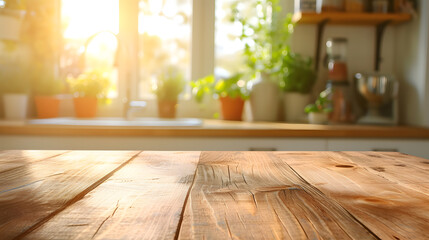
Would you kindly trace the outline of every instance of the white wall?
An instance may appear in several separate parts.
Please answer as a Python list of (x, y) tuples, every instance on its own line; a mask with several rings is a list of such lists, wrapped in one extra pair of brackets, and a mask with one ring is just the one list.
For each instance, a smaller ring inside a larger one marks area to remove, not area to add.
[[(375, 27), (367, 26), (353, 26), (327, 25), (324, 32), (322, 39), (321, 55), (319, 61), (320, 65), (318, 75), (318, 81), (315, 88), (316, 93), (322, 91), (325, 87), (327, 79), (328, 71), (323, 65), (323, 59), (325, 55), (325, 43), (328, 38), (337, 37), (344, 37), (348, 39), (348, 53), (347, 51), (349, 79), (350, 83), (355, 73), (360, 72), (374, 72), (375, 48)], [(313, 25), (299, 25), (298, 23), (291, 41), (292, 48), (297, 52), (307, 56), (315, 56), (317, 26)], [(387, 73), (394, 72), (395, 46), (395, 28), (390, 26), (385, 31), (382, 48), (382, 60), (380, 70)]]
[(428, 107), (429, 101), (428, 64), (428, 44), (429, 2), (421, 0), (419, 3), (418, 17), (411, 22), (397, 27), (395, 53), (396, 57), (395, 66), (401, 84), (400, 99), (401, 114), (403, 122), (414, 125), (429, 126), (429, 116)]

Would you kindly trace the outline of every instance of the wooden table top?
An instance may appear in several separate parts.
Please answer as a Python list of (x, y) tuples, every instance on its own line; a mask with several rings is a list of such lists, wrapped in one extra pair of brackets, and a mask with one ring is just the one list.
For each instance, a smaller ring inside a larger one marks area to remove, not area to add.
[(143, 152), (105, 151), (0, 151), (0, 239), (331, 239), (427, 239), (429, 235), (429, 160), (398, 153), (350, 152)]

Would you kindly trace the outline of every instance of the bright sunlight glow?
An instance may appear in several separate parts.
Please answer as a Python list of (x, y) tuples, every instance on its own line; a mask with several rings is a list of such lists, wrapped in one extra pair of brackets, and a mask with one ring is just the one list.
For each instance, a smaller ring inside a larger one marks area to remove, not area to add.
[(104, 31), (110, 31), (116, 34), (119, 34), (119, 0), (62, 0), (62, 15), (65, 26), (63, 26), (65, 29), (63, 36), (67, 39), (72, 39), (87, 38), (97, 32)]

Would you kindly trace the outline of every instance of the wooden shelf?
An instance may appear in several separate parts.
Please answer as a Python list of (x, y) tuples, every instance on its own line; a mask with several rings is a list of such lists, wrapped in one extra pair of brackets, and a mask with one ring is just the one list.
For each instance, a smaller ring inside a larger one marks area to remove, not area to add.
[(328, 21), (328, 24), (356, 25), (377, 25), (389, 22), (389, 24), (398, 24), (406, 22), (411, 20), (412, 18), (411, 14), (403, 13), (388, 14), (372, 13), (359, 13), (331, 12), (329, 13), (298, 13), (294, 14), (293, 19), (294, 23), (307, 24), (318, 24), (324, 21)]

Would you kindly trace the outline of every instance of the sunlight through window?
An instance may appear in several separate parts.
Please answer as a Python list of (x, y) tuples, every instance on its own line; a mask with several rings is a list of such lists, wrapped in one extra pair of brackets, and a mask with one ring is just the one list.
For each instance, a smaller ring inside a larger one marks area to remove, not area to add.
[(168, 65), (174, 65), (180, 70), (187, 80), (189, 80), (190, 72), (191, 28), (192, 0), (166, 0), (162, 1), (156, 0), (141, 0), (139, 3), (139, 65), (139, 97), (142, 98), (150, 94), (151, 84), (155, 80), (161, 69)]
[[(117, 68), (115, 65), (118, 42), (116, 37), (119, 32), (119, 0), (62, 0), (62, 7), (61, 12), (64, 43), (64, 51), (62, 55), (61, 64), (64, 75), (77, 75), (87, 70), (96, 69), (109, 73), (112, 84), (114, 86), (118, 86), (118, 77)], [(117, 90), (114, 87), (107, 95), (112, 98), (117, 97)]]

